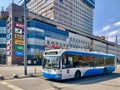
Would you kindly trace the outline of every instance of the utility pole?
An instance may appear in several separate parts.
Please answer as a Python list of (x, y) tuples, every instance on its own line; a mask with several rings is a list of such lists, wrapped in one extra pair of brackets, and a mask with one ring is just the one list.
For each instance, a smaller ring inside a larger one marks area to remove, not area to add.
[(26, 0), (24, 0), (24, 75), (27, 75), (27, 15), (26, 4)]
[(116, 68), (117, 66), (117, 35), (116, 33), (115, 42), (115, 61), (114, 62)]

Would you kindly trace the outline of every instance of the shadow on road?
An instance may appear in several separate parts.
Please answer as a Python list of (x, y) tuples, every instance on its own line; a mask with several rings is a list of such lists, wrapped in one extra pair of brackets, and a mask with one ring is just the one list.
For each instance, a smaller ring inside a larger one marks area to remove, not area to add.
[(120, 73), (112, 73), (110, 74), (105, 75), (101, 75), (86, 77), (82, 77), (81, 79), (77, 80), (71, 79), (60, 81), (53, 80), (49, 79), (45, 79), (51, 82), (53, 82), (65, 84), (94, 84), (102, 82), (109, 80), (110, 80), (120, 77)]

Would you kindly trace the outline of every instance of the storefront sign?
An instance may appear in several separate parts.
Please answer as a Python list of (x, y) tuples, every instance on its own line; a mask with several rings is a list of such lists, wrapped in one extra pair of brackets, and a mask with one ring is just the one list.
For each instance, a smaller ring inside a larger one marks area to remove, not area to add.
[(11, 34), (7, 34), (6, 37), (8, 39), (12, 38), (11, 37)]
[(7, 34), (11, 32), (11, 29), (7, 29)]
[(5, 49), (10, 50), (11, 48), (11, 46), (7, 46), (7, 48)]
[(15, 33), (20, 34), (22, 34), (23, 30), (18, 28), (15, 28)]
[(18, 28), (24, 29), (24, 25), (20, 23), (15, 23), (15, 27)]
[(24, 52), (15, 51), (14, 54), (16, 56), (24, 56)]
[(24, 45), (24, 41), (20, 40), (15, 40), (15, 44), (22, 45)]
[(15, 39), (23, 40), (23, 35), (15, 34)]
[(11, 23), (8, 23), (7, 25), (7, 29), (9, 29), (11, 27)]
[(15, 21), (20, 23), (24, 23), (24, 20), (20, 18), (16, 17), (15, 16)]
[(9, 51), (7, 51), (7, 56), (10, 56), (11, 54), (11, 52)]
[(7, 23), (9, 23), (11, 21), (11, 17), (8, 17), (7, 19)]
[(14, 45), (14, 49), (17, 50), (24, 50), (24, 45)]
[(7, 45), (11, 44), (11, 41), (9, 39), (6, 43)]

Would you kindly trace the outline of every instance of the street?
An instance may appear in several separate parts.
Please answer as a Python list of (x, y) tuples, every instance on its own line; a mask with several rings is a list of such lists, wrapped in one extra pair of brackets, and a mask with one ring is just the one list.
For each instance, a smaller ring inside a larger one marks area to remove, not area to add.
[(108, 90), (106, 89), (113, 90), (120, 90), (120, 73), (116, 72), (112, 73), (114, 74), (102, 75), (94, 76), (90, 77), (86, 77), (82, 78), (79, 80), (75, 80), (73, 79), (61, 81), (57, 81), (46, 79), (43, 77), (42, 76), (38, 77), (29, 78), (17, 79), (8, 80), (0, 81), (0, 90), (81, 90), (79, 89), (84, 90)]

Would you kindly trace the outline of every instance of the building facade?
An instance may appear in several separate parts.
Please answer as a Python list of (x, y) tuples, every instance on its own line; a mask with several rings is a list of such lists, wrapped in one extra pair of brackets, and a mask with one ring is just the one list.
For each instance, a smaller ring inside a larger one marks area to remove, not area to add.
[[(82, 49), (92, 51), (105, 52), (103, 53), (115, 54), (115, 43), (110, 42), (105, 40), (100, 39), (92, 35), (82, 33), (72, 32), (74, 29), (76, 32), (75, 28), (70, 27), (66, 26), (67, 29), (64, 30), (60, 29), (57, 28), (57, 25), (61, 26), (62, 24), (57, 22), (53, 20), (48, 19), (41, 16), (35, 15), (37, 14), (31, 14), (34, 15), (30, 17), (35, 17), (34, 19), (29, 21), (28, 23), (28, 27), (27, 32), (28, 32), (27, 39), (27, 54), (28, 64), (36, 65), (40, 65), (41, 64), (42, 54), (45, 50), (51, 49), (55, 49), (57, 44), (57, 48), (67, 48)], [(24, 63), (23, 61), (24, 51), (23, 52), (24, 46), (24, 28), (22, 16), (23, 16), (23, 8), (14, 4), (11, 4), (8, 9), (11, 8), (15, 8), (14, 9), (10, 9), (10, 11), (8, 10), (9, 14), (5, 21), (1, 17), (0, 20), (0, 30), (2, 34), (0, 34), (0, 38), (2, 41), (5, 36), (6, 38), (4, 39), (7, 39), (5, 43), (0, 44), (0, 46), (6, 46), (1, 48), (7, 51), (6, 52), (7, 57), (6, 60), (6, 64), (16, 64), (20, 65)], [(120, 49), (118, 46), (117, 48), (117, 53), (119, 59), (120, 57)], [(72, 30), (68, 30), (68, 28), (70, 29)]]
[(5, 59), (6, 55), (6, 20), (0, 20), (0, 64), (5, 64), (5, 61), (6, 57)]
[[(78, 30), (79, 31), (86, 32), (84, 33), (92, 34), (93, 32), (93, 10), (95, 7), (95, 1), (93, 0), (28, 0), (27, 5), (27, 6), (29, 10), (30, 11), (35, 13), (39, 15), (41, 15), (56, 21), (62, 23), (66, 25), (74, 28)], [(21, 4), (23, 4), (23, 1), (21, 1)]]

